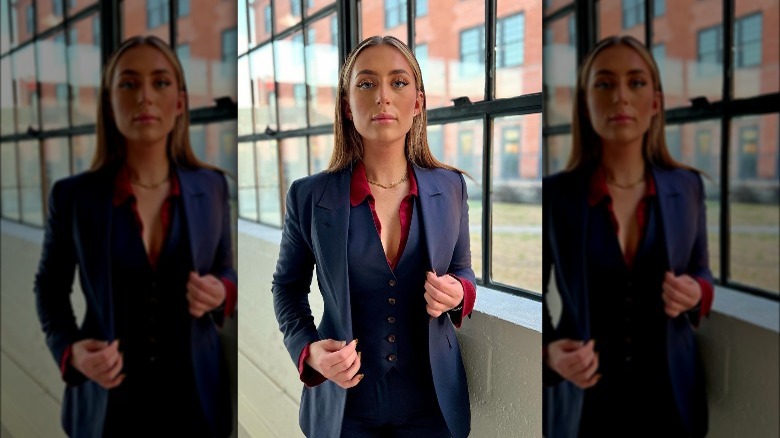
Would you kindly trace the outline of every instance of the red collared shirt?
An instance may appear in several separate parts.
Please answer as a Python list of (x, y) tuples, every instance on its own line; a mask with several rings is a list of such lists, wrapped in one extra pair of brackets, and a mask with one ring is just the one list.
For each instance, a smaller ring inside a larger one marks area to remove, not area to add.
[[(125, 203), (130, 202), (138, 232), (142, 236), (144, 226), (137, 206), (136, 197), (131, 183), (128, 169), (123, 166), (114, 180), (114, 190), (112, 200), (112, 206), (117, 207)], [(170, 191), (163, 204), (160, 212), (163, 231), (163, 242), (167, 236), (170, 230), (172, 209), (174, 200), (181, 196), (181, 188), (176, 172), (171, 172), (170, 183)], [(221, 277), (226, 293), (224, 308), (225, 317), (229, 317), (232, 312), (237, 300), (237, 287), (231, 280)], [(72, 349), (72, 344), (64, 352), (60, 366), (61, 375), (64, 376), (67, 371)], [(151, 267), (156, 270), (158, 258), (150, 253), (146, 253)]]
[[(373, 196), (367, 179), (363, 162), (359, 160), (354, 167), (350, 184), (350, 203), (353, 208), (367, 200), (377, 232), (380, 236), (382, 227), (375, 206), (375, 200)], [(407, 169), (410, 186), (409, 192), (403, 199), (399, 208), (399, 212), (401, 228), (401, 236), (397, 253), (393, 260), (386, 259), (391, 269), (395, 269), (402, 255), (406, 245), (411, 225), (414, 197), (418, 197), (418, 187), (412, 167), (409, 163)], [(470, 314), (475, 303), (476, 293), (474, 285), (469, 281), (450, 274), (454, 278), (460, 282), (464, 289), (463, 306), (460, 312), (454, 312), (450, 314), (453, 324), (457, 327), (461, 326), (463, 317)], [(298, 369), (301, 381), (310, 387), (318, 385), (327, 379), (310, 367), (306, 366), (305, 360), (310, 354), (309, 345), (307, 345), (299, 356)]]
[[(619, 231), (619, 225), (615, 214), (611, 196), (609, 192), (603, 167), (600, 167), (592, 176), (590, 182), (588, 200), (589, 207), (593, 207), (604, 202), (609, 213), (610, 221), (617, 235)], [(657, 197), (656, 185), (652, 173), (648, 173), (646, 188), (646, 192), (637, 206), (636, 215), (637, 222), (640, 232), (640, 236), (644, 236), (645, 230), (647, 225), (649, 214), (648, 204), (652, 198)], [(704, 317), (710, 312), (713, 299), (713, 284), (701, 278), (697, 277), (693, 277), (699, 283), (701, 291), (700, 311), (699, 312), (700, 317)], [(633, 259), (625, 253), (624, 258), (626, 265), (630, 268), (633, 264)]]

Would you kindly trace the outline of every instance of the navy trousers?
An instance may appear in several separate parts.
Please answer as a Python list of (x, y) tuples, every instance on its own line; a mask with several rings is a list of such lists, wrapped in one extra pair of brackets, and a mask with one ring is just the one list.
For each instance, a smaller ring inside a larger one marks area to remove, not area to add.
[(344, 417), (342, 427), (341, 438), (372, 438), (376, 437), (417, 438), (450, 438), (451, 436), (439, 407), (432, 381), (427, 384), (415, 382), (405, 376), (394, 367), (385, 376), (374, 383), (363, 387), (359, 384), (355, 387), (348, 390)]

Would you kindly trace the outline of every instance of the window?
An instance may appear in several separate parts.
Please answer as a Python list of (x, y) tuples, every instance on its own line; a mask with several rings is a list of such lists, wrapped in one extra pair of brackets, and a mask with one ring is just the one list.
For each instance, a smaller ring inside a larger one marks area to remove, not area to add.
[[(665, 63), (666, 59), (665, 50), (665, 44), (657, 44), (653, 46), (651, 52), (656, 63), (662, 76), (665, 70)], [(662, 77), (662, 83), (664, 82)]]
[(188, 0), (179, 0), (178, 3), (178, 8), (177, 12), (179, 17), (183, 17), (189, 15), (190, 11), (190, 1)]
[(523, 13), (497, 20), (496, 50), (497, 58), (497, 67), (502, 67), (517, 66), (523, 64), (524, 52), (524, 32), (525, 18)]
[(761, 64), (761, 57), (762, 14), (758, 13), (736, 20), (734, 37), (735, 45), (735, 58), (734, 62), (736, 67), (747, 67)]
[(337, 46), (338, 42), (338, 21), (336, 15), (333, 15), (330, 20), (330, 24), (331, 40), (332, 45)]
[(183, 69), (185, 73), (191, 71), (190, 64), (190, 44), (181, 44), (176, 46), (176, 54), (180, 61)]
[(710, 150), (712, 138), (710, 129), (701, 129), (696, 132), (695, 151), (695, 166), (700, 170), (706, 173), (711, 173), (711, 154)]
[[(272, 6), (268, 5), (264, 7), (264, 26), (265, 32), (270, 33), (272, 32), (272, 12), (271, 7)], [(252, 18), (254, 17), (250, 17), (250, 19)], [(252, 10), (251, 8), (250, 11)]]
[(667, 146), (667, 149), (673, 158), (678, 161), (683, 161), (681, 147), (680, 128), (677, 126), (668, 126), (667, 124), (665, 131), (665, 138)]
[[(626, 29), (639, 25), (643, 25), (645, 20), (644, 7), (645, 9), (644, 0), (622, 0), (622, 18), (623, 28)], [(665, 0), (655, 0), (653, 7), (653, 17), (659, 17), (665, 14)]]
[(406, 15), (406, 0), (385, 0), (384, 6), (385, 10), (385, 28), (390, 29), (407, 22)]
[(291, 15), (296, 17), (300, 17), (301, 15), (301, 7), (300, 0), (290, 0), (291, 8)]
[(484, 44), (484, 26), (480, 26), (465, 30), (460, 33), (460, 49), (461, 75), (466, 76), (470, 76), (484, 72), (484, 63), (485, 59)]
[(58, 16), (58, 17), (63, 15), (62, 5), (62, 1), (60, 0), (52, 0), (53, 11), (53, 15)]
[(720, 24), (712, 27), (699, 31), (697, 49), (698, 71), (699, 75), (707, 76), (719, 74), (721, 70), (723, 48), (722, 43), (722, 28)]
[(470, 130), (467, 130), (458, 132), (458, 166), (459, 168), (468, 172), (473, 172), (474, 138), (474, 132)]
[(755, 179), (757, 176), (758, 136), (758, 126), (744, 126), (739, 129), (739, 142), (738, 173), (739, 179)]
[(501, 172), (501, 177), (503, 180), (514, 179), (519, 179), (520, 175), (519, 169), (520, 161), (520, 127), (505, 127), (502, 131), (502, 141)]
[(92, 18), (92, 29), (93, 43), (96, 47), (100, 45), (100, 20), (98, 15), (97, 15)]
[(222, 32), (222, 60), (225, 62), (231, 62), (237, 58), (237, 31), (236, 27), (231, 29), (228, 29)]
[(422, 71), (425, 72), (428, 70), (428, 44), (417, 44), (415, 47), (415, 56)]
[(147, 29), (153, 29), (169, 22), (168, 11), (168, 5), (167, 0), (147, 0), (146, 6), (147, 18)]
[(26, 24), (27, 32), (31, 35), (34, 31), (34, 14), (33, 7), (32, 5), (28, 5), (26, 9)]
[(416, 17), (419, 17), (424, 16), (428, 14), (428, 1), (426, 0), (418, 0), (416, 3)]

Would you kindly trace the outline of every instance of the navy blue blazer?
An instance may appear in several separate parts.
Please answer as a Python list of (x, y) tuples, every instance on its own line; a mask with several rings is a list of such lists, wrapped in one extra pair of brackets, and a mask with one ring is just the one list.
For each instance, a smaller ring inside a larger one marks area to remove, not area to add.
[[(115, 169), (104, 169), (96, 172), (87, 172), (61, 180), (54, 184), (49, 199), (49, 210), (42, 253), (35, 281), (37, 311), (48, 345), (58, 366), (68, 346), (81, 339), (92, 338), (113, 342), (115, 335), (112, 295), (110, 240)], [(221, 173), (205, 169), (193, 170), (180, 167), (175, 169), (179, 179), (192, 256), (192, 267), (202, 275), (210, 273), (237, 283), (237, 275), (233, 268), (229, 199), (227, 182)], [(223, 387), (227, 384), (216, 323), (221, 324), (222, 311), (215, 311), (198, 319), (191, 318), (191, 350), (194, 375), (204, 414), (215, 435), (228, 436), (232, 425), (229, 400), (218, 395), (227, 393)], [(66, 386), (62, 409), (62, 424), (69, 436), (88, 437), (102, 436), (109, 391), (76, 371), (66, 376)], [(86, 304), (86, 314), (81, 328), (77, 326), (70, 298), (76, 265)]]
[[(350, 185), (352, 168), (334, 173), (320, 173), (295, 181), (287, 194), (285, 221), (280, 252), (272, 287), (275, 313), (289, 353), (296, 366), (300, 355), (306, 345), (321, 339), (353, 340), (347, 258), (347, 235), (350, 210)], [(459, 173), (443, 169), (424, 169), (413, 165), (418, 187), (429, 264), (426, 269), (441, 273), (450, 273), (475, 283), (475, 276), (471, 267), (467, 196), (465, 181)], [(428, 337), (432, 374), (439, 404), (450, 431), (454, 437), (466, 437), (470, 430), (470, 409), (466, 376), (453, 324), (444, 313), (429, 324)], [(300, 427), (307, 437), (340, 437), (347, 391), (329, 380), (315, 387), (304, 387), (300, 407)], [(315, 327), (308, 299), (314, 266), (324, 303), (324, 313), (319, 327)]]
[[(544, 300), (543, 325), (543, 341), (545, 345), (560, 338), (590, 340), (590, 330), (586, 264), (587, 199), (591, 172), (584, 170), (561, 173), (545, 178), (543, 182), (543, 294), (547, 293), (553, 266), (557, 289), (560, 294), (563, 309), (559, 325), (554, 328)], [(704, 188), (700, 176), (692, 171), (652, 167), (651, 171), (655, 181), (668, 268), (678, 275), (686, 273), (713, 282), (708, 259)], [(692, 311), (667, 319), (666, 338), (668, 365), (674, 394), (681, 417), (693, 436), (703, 436), (707, 429), (707, 411), (702, 372), (694, 338), (693, 326), (698, 325), (698, 311)], [(550, 438), (577, 436), (584, 392), (569, 381), (561, 381), (561, 377), (548, 367), (544, 366), (545, 399), (544, 403), (546, 436)]]

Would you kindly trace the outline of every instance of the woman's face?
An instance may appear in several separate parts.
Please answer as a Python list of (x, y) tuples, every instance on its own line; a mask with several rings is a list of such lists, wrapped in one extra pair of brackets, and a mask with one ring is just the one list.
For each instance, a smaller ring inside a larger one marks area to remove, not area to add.
[(588, 117), (595, 131), (605, 143), (616, 144), (633, 144), (642, 140), (644, 133), (648, 130), (652, 117), (659, 111), (660, 101), (660, 92), (656, 91), (648, 65), (634, 49), (624, 45), (618, 45), (603, 50), (594, 60), (586, 84), (586, 97)]
[(388, 45), (379, 45), (366, 48), (358, 55), (351, 73), (348, 88), (348, 104), (345, 109), (346, 116), (351, 119), (366, 145), (373, 143), (380, 144), (387, 144), (399, 141), (403, 142), (412, 125), (414, 117), (421, 112), (423, 93), (418, 91), (410, 64), (398, 49)]
[(121, 134), (132, 144), (143, 144), (154, 145), (167, 140), (167, 135), (172, 131), (176, 118), (182, 113), (184, 105), (184, 92), (180, 90), (173, 67), (160, 50), (148, 45), (141, 45), (128, 50), (118, 59), (110, 87), (110, 101), (113, 118)]

